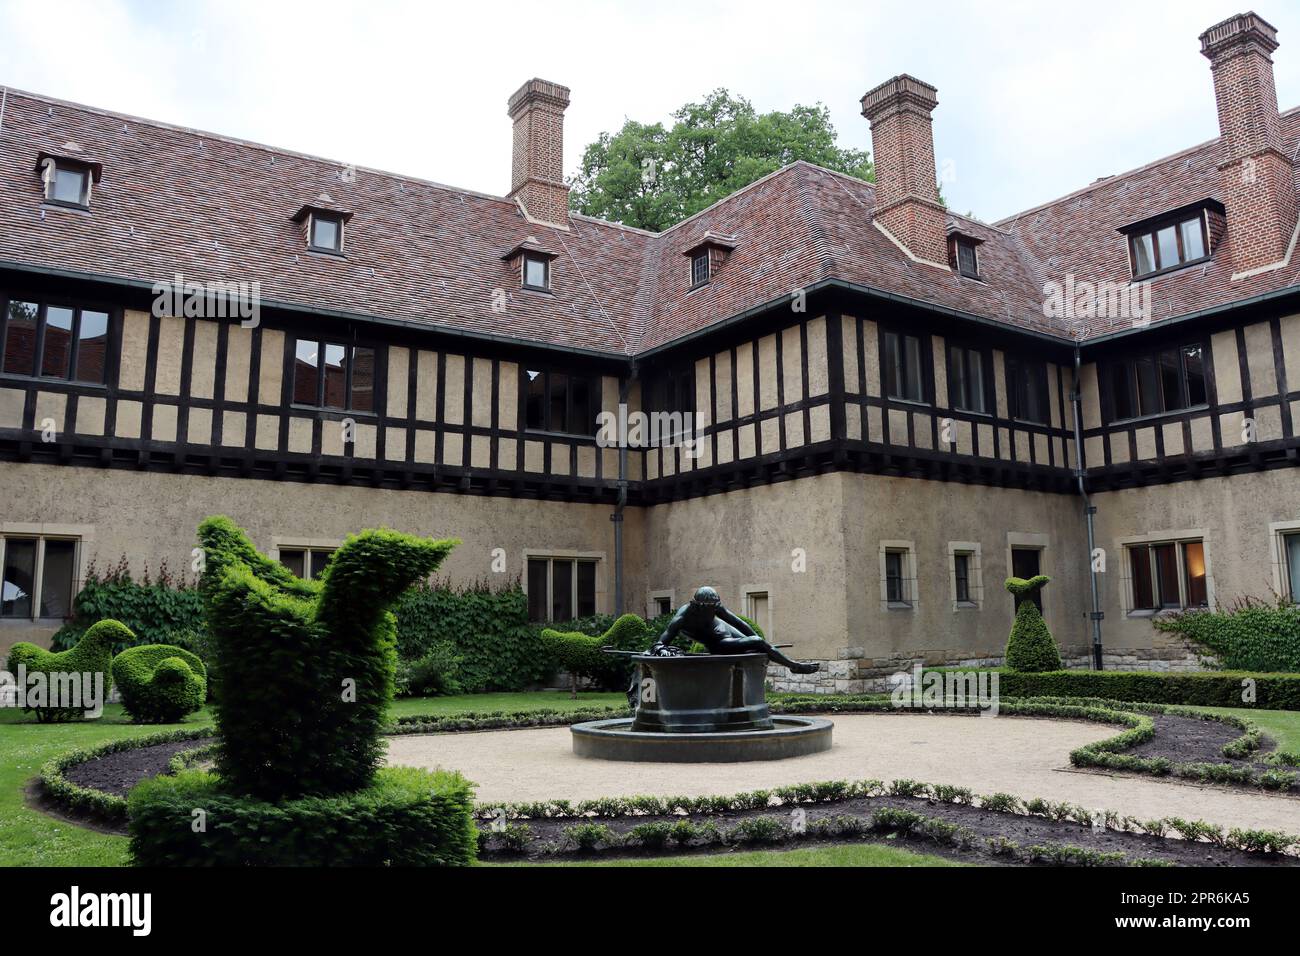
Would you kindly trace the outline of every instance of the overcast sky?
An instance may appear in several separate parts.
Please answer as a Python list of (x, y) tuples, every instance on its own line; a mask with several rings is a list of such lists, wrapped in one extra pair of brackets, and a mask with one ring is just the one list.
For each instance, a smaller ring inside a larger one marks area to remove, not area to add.
[[(541, 75), (573, 89), (565, 127), (566, 167), (571, 174), (585, 144), (629, 118), (664, 121), (676, 107), (720, 85), (751, 99), (760, 111), (822, 101), (829, 107), (842, 145), (869, 149), (871, 136), (857, 104), (864, 91), (899, 72), (909, 72), (939, 88), (934, 133), (939, 164), (953, 173), (943, 190), (952, 208), (992, 221), (1215, 136), (1217, 127), (1210, 72), (1196, 38), (1206, 27), (1246, 7), (1221, 0), (1022, 2), (907, 0), (836, 2), (561, 2), (557, 0), (427, 3), (260, 0), (92, 0), (0, 0), (0, 84), (101, 107), (495, 194), (509, 190), (510, 122), (504, 111), (508, 96), (527, 78)], [(1275, 75), (1282, 109), (1300, 104), (1300, 4), (1262, 0), (1256, 10), (1280, 30)]]

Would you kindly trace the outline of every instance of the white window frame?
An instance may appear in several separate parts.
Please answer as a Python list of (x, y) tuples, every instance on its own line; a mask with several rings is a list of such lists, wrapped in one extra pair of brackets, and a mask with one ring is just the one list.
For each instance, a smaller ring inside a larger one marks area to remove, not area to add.
[[(947, 553), (950, 584), (950, 595), (953, 612), (983, 609), (984, 599), (984, 591), (982, 577), (982, 561), (981, 546), (980, 542), (951, 541), (947, 542)], [(959, 553), (968, 556), (968, 575), (969, 601), (958, 601), (956, 566)]]
[(1273, 576), (1274, 593), (1293, 603), (1300, 604), (1300, 595), (1290, 593), (1285, 542), (1286, 537), (1295, 534), (1300, 534), (1300, 520), (1291, 520), (1270, 523), (1268, 527), (1269, 543)]
[(89, 552), (88, 545), (93, 543), (93, 529), (83, 526), (36, 523), (0, 522), (0, 577), (5, 566), (7, 539), (16, 538), (38, 541), (33, 583), (31, 616), (15, 617), (0, 617), (0, 624), (11, 624), (15, 622), (35, 623), (45, 621), (64, 620), (68, 618), (46, 618), (40, 616), (40, 597), (43, 587), (46, 540), (71, 541), (75, 544), (73, 562), (73, 578), (70, 584), (70, 612), (77, 596), (84, 586), (84, 571), (85, 555)]
[[(915, 543), (909, 540), (883, 540), (879, 542), (880, 608), (886, 611), (913, 611), (919, 604), (919, 594)], [(904, 600), (900, 602), (893, 602), (888, 599), (887, 562), (886, 555), (890, 552), (901, 552), (903, 556), (902, 569), (904, 573), (903, 582)]]
[[(1191, 542), (1201, 542), (1205, 563), (1206, 589), (1206, 607), (1214, 607), (1216, 601), (1212, 559), (1208, 533), (1205, 529), (1184, 529), (1121, 537), (1117, 539), (1118, 553), (1121, 563), (1120, 571), (1122, 611), (1126, 617), (1153, 617), (1188, 609), (1186, 573), (1183, 544)], [(1128, 552), (1132, 545), (1175, 544), (1180, 608), (1136, 608), (1132, 575), (1131, 557)]]
[[(529, 595), (528, 564), (530, 559), (548, 559), (546, 608), (554, 608), (553, 595), (553, 565), (549, 563), (555, 560), (572, 560), (578, 562), (596, 563), (595, 586), (595, 614), (607, 613), (605, 580), (606, 552), (602, 551), (559, 550), (553, 549), (539, 550), (527, 549), (522, 552), (522, 586), (526, 599)], [(577, 583), (578, 575), (575, 568), (573, 579), (572, 607), (576, 617), (578, 609)]]
[[(754, 619), (764, 633), (764, 637), (769, 643), (773, 642), (773, 631), (774, 611), (771, 585), (766, 584), (747, 584), (740, 587), (741, 607), (743, 616)], [(767, 599), (767, 621), (757, 620), (750, 612), (750, 598), (755, 595), (761, 595)]]
[(647, 590), (646, 601), (647, 619), (652, 619), (660, 615), (657, 606), (657, 599), (667, 598), (669, 605), (669, 613), (673, 613), (677, 607), (675, 596), (675, 589)]

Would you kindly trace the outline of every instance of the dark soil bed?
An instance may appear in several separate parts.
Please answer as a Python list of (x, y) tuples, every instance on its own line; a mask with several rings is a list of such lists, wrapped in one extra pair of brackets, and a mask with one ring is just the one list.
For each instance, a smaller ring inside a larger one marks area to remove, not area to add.
[[(1247, 760), (1234, 760), (1224, 757), (1222, 747), (1242, 736), (1243, 732), (1237, 728), (1216, 720), (1207, 720), (1178, 716), (1152, 715), (1155, 727), (1155, 735), (1151, 740), (1124, 751), (1128, 755), (1152, 758), (1164, 757), (1177, 763), (1200, 762), (1267, 766), (1257, 759)], [(1262, 750), (1253, 758), (1264, 754)]]
[(64, 772), (64, 778), (77, 785), (125, 797), (136, 783), (164, 772), (172, 758), (179, 753), (200, 748), (209, 744), (209, 739), (177, 741), (115, 752), (74, 766)]
[(996, 854), (984, 841), (1000, 838), (1018, 845), (1022, 849), (1032, 846), (1073, 846), (1100, 853), (1122, 852), (1129, 859), (1161, 860), (1178, 866), (1300, 866), (1300, 858), (1287, 855), (1252, 853), (1216, 847), (1208, 843), (1109, 830), (1097, 830), (1077, 823), (1002, 812), (917, 798), (887, 796), (802, 805), (809, 827), (820, 818), (851, 817), (866, 821), (881, 808), (908, 810), (972, 829), (978, 838), (967, 848), (951, 847), (920, 836), (880, 831), (843, 840), (814, 838), (724, 846), (692, 846), (676, 852), (671, 847), (652, 850), (614, 848), (581, 854), (572, 852), (556, 853), (550, 848), (565, 844), (565, 828), (584, 823), (604, 824), (620, 835), (643, 823), (689, 819), (698, 824), (711, 821), (723, 832), (745, 819), (767, 816), (789, 824), (793, 807), (684, 816), (641, 816), (610, 818), (516, 820), (529, 826), (531, 839), (523, 853), (503, 853), (490, 847), (480, 856), (490, 860), (525, 859), (540, 861), (553, 860), (664, 856), (686, 853), (723, 853), (762, 849), (783, 849), (848, 842), (873, 842), (981, 865), (1024, 864), (1024, 855)]

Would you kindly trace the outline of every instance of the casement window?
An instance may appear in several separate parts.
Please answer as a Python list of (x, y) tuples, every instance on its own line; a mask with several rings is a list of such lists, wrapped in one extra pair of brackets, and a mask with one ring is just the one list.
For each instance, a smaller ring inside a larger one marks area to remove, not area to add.
[(981, 563), (981, 547), (978, 542), (948, 541), (947, 547), (952, 607), (953, 611), (981, 609), (983, 600), (982, 570)]
[(646, 410), (654, 412), (668, 412), (693, 413), (696, 409), (696, 381), (694, 364), (689, 362), (657, 372), (650, 377), (646, 389)]
[(297, 339), (295, 346), (293, 400), (294, 404), (349, 411), (374, 412), (374, 403), (376, 351), (372, 348), (353, 346), (315, 340)]
[(911, 609), (917, 600), (915, 555), (912, 543), (903, 541), (882, 541), (880, 545), (880, 563), (881, 601), (882, 609)]
[(0, 335), (3, 339), (3, 363), (0, 367), (4, 373), (101, 385), (105, 384), (109, 333), (109, 312), (21, 300), (10, 300), (0, 315)]
[(296, 576), (302, 579), (314, 579), (321, 574), (337, 549), (319, 547), (287, 548), (281, 547), (279, 551), (279, 561), (287, 569)]
[(955, 235), (950, 238), (950, 264), (963, 277), (974, 279), (980, 279), (978, 263), (977, 241), (967, 236)]
[(1010, 416), (1017, 420), (1041, 424), (1048, 424), (1050, 403), (1048, 383), (1047, 367), (1044, 361), (1012, 356), (1006, 358), (1007, 392)]
[(527, 560), (527, 582), (529, 619), (533, 621), (564, 621), (593, 616), (596, 612), (596, 583), (599, 560), (593, 559), (562, 557), (530, 556)]
[(36, 620), (41, 619), (59, 620), (71, 617), (76, 589), (79, 541), (75, 538), (5, 535), (0, 538), (0, 565), (3, 569), (0, 579), (0, 618)]
[(308, 226), (309, 248), (314, 251), (338, 254), (343, 251), (345, 223), (344, 216), (320, 210), (314, 210), (309, 215)]
[(1127, 546), (1130, 580), (1131, 611), (1149, 611), (1202, 607), (1208, 604), (1206, 564), (1203, 541), (1198, 539), (1131, 544)]
[(1164, 272), (1208, 258), (1209, 244), (1205, 211), (1201, 209), (1137, 227), (1128, 233), (1129, 248), (1133, 277), (1140, 278)]
[(549, 257), (533, 254), (523, 254), (522, 259), (522, 284), (524, 288), (540, 291), (550, 291)]
[(968, 552), (955, 552), (953, 557), (954, 563), (954, 599), (961, 604), (973, 603), (972, 598), (971, 576), (972, 554)]
[(949, 400), (953, 408), (964, 411), (986, 414), (992, 409), (987, 387), (992, 378), (988, 375), (989, 361), (987, 354), (983, 350), (956, 345), (948, 345), (948, 388)]
[(525, 424), (527, 429), (585, 436), (589, 437), (595, 434), (597, 413), (599, 409), (599, 379), (585, 375), (549, 370), (526, 370)]
[(1208, 401), (1205, 371), (1205, 351), (1203, 343), (1191, 343), (1114, 362), (1109, 366), (1112, 421), (1153, 415), (1205, 405)]
[(1286, 599), (1295, 604), (1300, 604), (1300, 530), (1280, 534), (1279, 539), (1282, 561), (1284, 595)]
[(885, 557), (886, 598), (891, 604), (901, 604), (908, 603), (907, 579), (905, 569), (907, 556), (905, 551), (897, 549), (886, 550)]
[(924, 362), (926, 357), (919, 337), (886, 330), (883, 337), (883, 372), (887, 398), (920, 403), (925, 401), (925, 389)]
[(700, 286), (708, 282), (710, 278), (710, 253), (706, 250), (697, 253), (691, 257), (691, 289)]
[(670, 614), (675, 611), (674, 600), (674, 592), (671, 590), (649, 591), (647, 605), (647, 616), (652, 619), (656, 617)]
[(44, 199), (47, 204), (83, 209), (89, 208), (93, 184), (99, 168), (97, 164), (83, 162), (67, 157), (57, 157), (43, 154), (38, 165), (44, 188)]

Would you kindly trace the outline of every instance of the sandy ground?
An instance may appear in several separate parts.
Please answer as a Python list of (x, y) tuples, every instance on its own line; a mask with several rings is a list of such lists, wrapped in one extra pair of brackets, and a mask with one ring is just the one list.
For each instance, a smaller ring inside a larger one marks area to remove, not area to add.
[(1230, 826), (1278, 829), (1300, 834), (1300, 798), (1071, 769), (1067, 758), (1070, 749), (1116, 734), (1117, 728), (1091, 723), (1025, 718), (988, 718), (917, 714), (835, 715), (834, 747), (825, 753), (771, 762), (719, 764), (624, 763), (574, 757), (568, 727), (390, 737), (390, 764), (457, 769), (478, 785), (478, 799), (485, 802), (578, 799), (639, 794), (668, 795), (725, 794), (828, 779), (910, 779), (968, 787), (978, 793), (1007, 792), (1024, 798), (1041, 797), (1148, 819), (1172, 815)]

